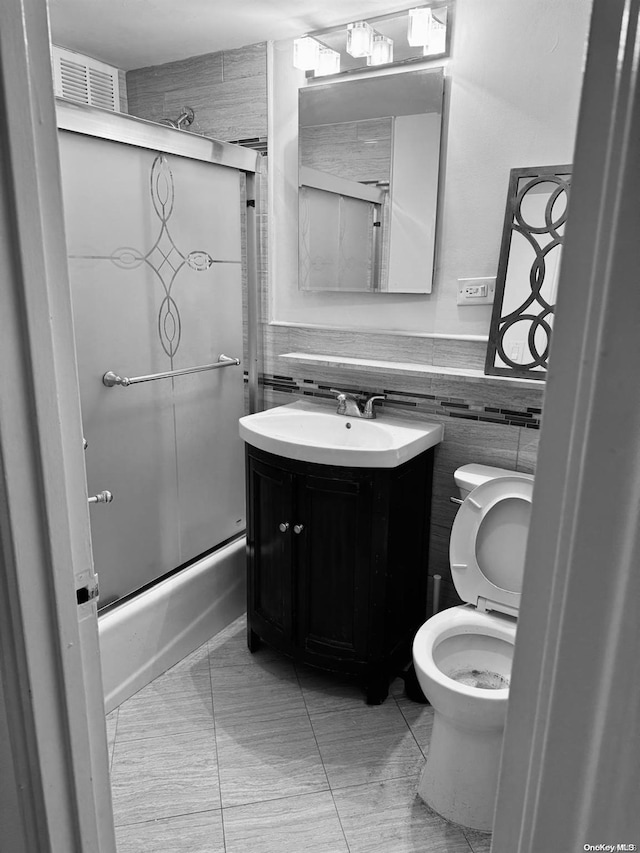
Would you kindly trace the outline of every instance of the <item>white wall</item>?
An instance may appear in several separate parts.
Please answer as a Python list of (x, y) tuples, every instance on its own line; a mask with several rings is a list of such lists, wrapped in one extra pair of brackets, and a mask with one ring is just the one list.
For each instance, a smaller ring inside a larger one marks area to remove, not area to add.
[(275, 42), (272, 53), (270, 93), (271, 263), (270, 273), (271, 313), (272, 321), (446, 335), (487, 335), (491, 306), (459, 308), (456, 304), (457, 278), (496, 275), (509, 174), (510, 168), (571, 163), (573, 150), (591, 0), (456, 0), (452, 57), (447, 66), (449, 96), (445, 112), (442, 204), (433, 293), (427, 295), (304, 293), (297, 289), (297, 88), (304, 84), (304, 74), (291, 67), (292, 41)]

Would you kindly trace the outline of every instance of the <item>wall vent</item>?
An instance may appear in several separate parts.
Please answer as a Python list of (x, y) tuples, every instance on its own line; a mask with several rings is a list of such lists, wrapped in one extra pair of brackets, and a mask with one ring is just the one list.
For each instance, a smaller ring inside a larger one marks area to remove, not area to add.
[(56, 96), (70, 100), (116, 112), (120, 111), (118, 69), (81, 54), (53, 45), (52, 49), (54, 90)]

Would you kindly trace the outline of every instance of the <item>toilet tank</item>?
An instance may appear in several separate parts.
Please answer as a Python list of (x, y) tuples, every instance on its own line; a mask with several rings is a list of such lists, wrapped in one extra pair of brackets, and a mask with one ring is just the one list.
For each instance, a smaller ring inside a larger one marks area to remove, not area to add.
[(533, 481), (534, 476), (512, 470), (478, 464), (467, 464), (457, 469), (454, 473), (454, 478), (462, 499), (465, 499), (472, 490), (481, 484), (497, 477), (510, 476), (520, 477), (527, 480)]

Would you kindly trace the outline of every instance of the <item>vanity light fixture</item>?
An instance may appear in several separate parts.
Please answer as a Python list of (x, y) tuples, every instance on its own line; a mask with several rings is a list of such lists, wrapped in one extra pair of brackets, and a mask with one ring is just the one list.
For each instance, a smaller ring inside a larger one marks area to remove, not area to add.
[(371, 55), (367, 57), (367, 65), (372, 66), (382, 65), (393, 62), (393, 40), (375, 31), (373, 37)]
[(320, 50), (322, 46), (315, 38), (308, 36), (298, 38), (294, 39), (293, 52), (293, 65), (297, 68), (304, 71), (315, 70), (319, 63)]
[(358, 21), (347, 25), (347, 40), (346, 51), (354, 58), (369, 57), (372, 52), (374, 29), (365, 21)]
[(444, 53), (446, 48), (446, 24), (442, 22), (432, 13), (431, 17), (430, 34), (428, 42), (424, 47), (423, 51), (425, 56)]
[(314, 69), (315, 76), (323, 76), (340, 73), (340, 56), (339, 52), (324, 46), (320, 46), (318, 61)]
[(421, 46), (425, 47), (429, 46), (434, 18), (431, 9), (426, 7), (417, 7), (409, 10), (408, 15), (409, 16), (407, 38), (409, 45), (414, 46)]
[(451, 43), (452, 11), (455, 0), (430, 0), (430, 2), (403, 10), (307, 33), (303, 36), (293, 40), (293, 66), (305, 71), (308, 79), (368, 71), (374, 73), (381, 67), (418, 63), (448, 57)]

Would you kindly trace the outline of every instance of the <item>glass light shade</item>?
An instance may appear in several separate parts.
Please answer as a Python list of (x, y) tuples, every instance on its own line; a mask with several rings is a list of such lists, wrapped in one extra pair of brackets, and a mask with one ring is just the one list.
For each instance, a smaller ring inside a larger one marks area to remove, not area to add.
[(372, 51), (372, 44), (374, 31), (366, 21), (361, 21), (348, 24), (347, 31), (347, 40), (346, 51), (355, 58), (366, 57), (370, 55)]
[(294, 39), (293, 58), (293, 63), (295, 67), (301, 70), (310, 70), (315, 69), (318, 63), (321, 44), (315, 39), (306, 35), (305, 37)]
[(314, 70), (315, 76), (323, 76), (340, 73), (340, 53), (327, 47), (321, 46), (319, 50), (319, 58)]
[(379, 33), (374, 33), (372, 47), (371, 55), (367, 57), (367, 65), (373, 66), (386, 64), (393, 62), (393, 40)]
[(410, 46), (425, 46), (429, 45), (433, 20), (433, 16), (430, 8), (421, 7), (409, 10), (409, 17), (407, 38)]
[(442, 23), (433, 15), (429, 40), (425, 46), (423, 52), (425, 56), (430, 55), (434, 55), (444, 53), (446, 49), (446, 24)]

